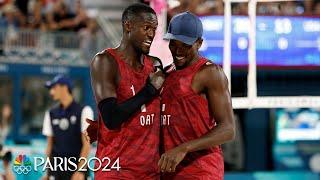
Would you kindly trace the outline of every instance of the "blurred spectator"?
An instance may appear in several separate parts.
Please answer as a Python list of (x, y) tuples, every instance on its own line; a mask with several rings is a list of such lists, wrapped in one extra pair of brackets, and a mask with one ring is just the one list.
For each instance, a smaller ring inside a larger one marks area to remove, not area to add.
[(189, 5), (188, 0), (170, 0), (168, 3), (169, 6), (168, 15), (169, 20), (175, 15), (182, 12), (187, 11), (189, 10), (189, 6), (187, 5)]
[(77, 5), (80, 4), (81, 4), (81, 0), (63, 0), (63, 1), (66, 5), (68, 9), (69, 12), (73, 14), (77, 14)]
[[(285, 16), (308, 15), (317, 15), (315, 9), (316, 5), (320, 2), (319, 0), (310, 0), (301, 1), (297, 1), (275, 2), (257, 2), (257, 15), (270, 15), (279, 16), (283, 15)], [(168, 17), (170, 18), (176, 14), (186, 11), (189, 11), (201, 16), (202, 15), (207, 15), (211, 14), (216, 15), (223, 15), (224, 10), (223, 5), (223, 0), (168, 0), (169, 9), (168, 12)], [(248, 3), (232, 3), (232, 13), (235, 15), (248, 15)]]
[(15, 5), (21, 12), (24, 16), (27, 16), (28, 14), (28, 8), (29, 0), (15, 0)]
[(313, 15), (318, 16), (320, 16), (320, 1), (319, 1), (315, 3), (314, 8)]
[(232, 13), (235, 15), (248, 15), (248, 3), (238, 3), (234, 5), (232, 9)]
[(9, 30), (8, 35), (9, 39), (13, 39), (18, 38), (17, 32), (19, 28), (23, 27), (27, 27), (33, 29), (39, 29), (44, 31), (48, 30), (55, 31), (59, 30), (70, 31), (78, 31), (82, 28), (86, 28), (89, 19), (87, 15), (86, 10), (82, 5), (80, 0), (0, 0), (0, 28), (5, 30), (5, 31)]
[(27, 23), (27, 19), (26, 18), (21, 12), (14, 4), (15, 3), (8, 3), (1, 7), (2, 15), (1, 13), (1, 17), (2, 23), (0, 23), (0, 27), (8, 27), (9, 25), (13, 25), (17, 27), (25, 27)]
[(258, 3), (257, 6), (257, 14), (260, 15), (280, 15), (280, 7), (279, 2), (271, 2), (267, 3), (263, 2), (265, 3)]
[(302, 2), (304, 2), (304, 12), (305, 10), (304, 14), (307, 15), (312, 15), (313, 14), (312, 10), (313, 6), (313, 2), (314, 3), (319, 0), (314, 0), (316, 1), (312, 0), (306, 0)]
[(189, 1), (189, 10), (194, 13), (198, 15), (205, 15), (212, 14), (214, 10), (215, 4), (215, 2), (220, 1), (218, 0), (217, 1), (211, 0), (192, 0), (194, 1)]
[(281, 3), (280, 7), (281, 11), (284, 14), (282, 15), (286, 15), (293, 16), (298, 15), (297, 10), (296, 12), (297, 8), (297, 4), (296, 3), (292, 1), (287, 1), (289, 2), (285, 2)]
[(19, 14), (16, 15), (19, 15), (22, 20), (23, 18), (24, 25), (23, 23), (24, 27), (27, 23), (28, 9), (29, 0), (15, 0), (15, 5), (18, 10)]
[(11, 2), (11, 0), (0, 0), (0, 8), (5, 5)]
[(12, 4), (6, 4), (2, 9), (3, 13), (0, 19), (0, 25), (2, 33), (1, 42), (3, 45), (2, 50), (5, 45), (16, 40), (17, 40), (18, 36), (17, 32), (18, 28), (18, 22), (15, 18), (14, 16), (15, 10), (14, 6), (10, 5)]
[(15, 180), (15, 177), (11, 167), (10, 163), (12, 159), (12, 152), (10, 151), (6, 151), (4, 150), (2, 145), (0, 143), (0, 160), (2, 160), (3, 164), (4, 173), (2, 174), (0, 174), (0, 179), (7, 180)]
[(56, 3), (55, 2), (53, 9), (50, 13), (47, 14), (48, 25), (50, 30), (66, 30), (71, 29), (75, 26), (73, 21), (74, 15), (68, 12), (67, 6), (62, 2), (61, 1)]
[(12, 110), (9, 104), (4, 104), (1, 111), (0, 128), (0, 144), (4, 144), (5, 141), (8, 134), (10, 130), (11, 125), (12, 111)]
[(9, 3), (11, 4), (7, 4), (2, 8), (3, 12), (3, 15), (0, 20), (0, 25), (1, 29), (5, 31), (6, 34), (5, 35), (4, 39), (0, 41), (4, 41), (4, 44), (13, 44), (18, 41), (19, 36), (18, 31), (19, 27), (25, 27), (26, 23), (26, 19), (24, 18), (23, 17), (19, 10), (13, 5), (15, 4)]
[(91, 60), (91, 59), (94, 55), (96, 50), (99, 48), (97, 47), (98, 37), (102, 37), (100, 36), (99, 35), (103, 32), (99, 31), (98, 25), (95, 19), (94, 18), (90, 18), (92, 19), (89, 19), (87, 27), (82, 29), (79, 33), (80, 41), (80, 47), (82, 54), (83, 58), (86, 60)]
[(33, 0), (30, 6), (30, 16), (29, 21), (30, 25), (29, 26), (33, 29), (38, 29), (45, 30), (47, 29), (46, 22), (46, 18), (45, 20), (46, 14), (46, 5), (45, 1), (41, 0)]
[[(50, 30), (65, 30), (78, 31), (86, 26), (89, 21), (85, 10), (81, 4), (81, 0), (0, 0), (0, 8), (3, 16), (0, 21), (0, 28), (11, 26), (16, 27), (29, 27), (33, 29)], [(320, 0), (307, 0), (303, 1), (271, 2), (259, 2), (257, 5), (257, 15), (283, 15), (287, 16), (304, 15), (312, 15), (319, 16), (318, 8)], [(223, 0), (168, 0), (169, 9), (168, 10), (168, 17), (169, 19), (176, 14), (185, 11), (189, 11), (201, 16), (202, 15), (208, 15), (212, 14), (217, 15), (223, 15), (224, 7)], [(248, 8), (247, 3), (232, 3), (232, 11), (234, 15), (247, 15)], [(149, 2), (149, 0), (139, 0), (145, 2)]]
[(224, 4), (223, 0), (217, 0), (216, 2), (215, 0), (214, 9), (214, 14), (219, 15), (223, 15), (224, 13)]
[(189, 11), (195, 14), (200, 15), (206, 15), (214, 13), (216, 7), (220, 5), (222, 2), (222, 6), (223, 4), (222, 0), (177, 0), (171, 0), (168, 2), (169, 6), (171, 15), (173, 16), (184, 11)]
[(53, 11), (51, 12), (47, 15), (48, 25), (50, 30), (72, 30), (76, 31), (86, 26), (86, 24), (87, 16), (85, 11), (81, 5), (80, 1), (78, 0), (75, 5), (75, 10), (76, 14), (71, 13), (68, 9), (67, 5), (62, 1), (59, 1), (54, 4)]
[(0, 27), (4, 28), (8, 28), (10, 26), (14, 26), (16, 29), (19, 25), (19, 22), (17, 18), (15, 15), (18, 10), (17, 9), (14, 5), (10, 3), (11, 4), (7, 4), (1, 8), (2, 12), (2, 16), (0, 20)]
[[(74, 20), (76, 25), (75, 30), (77, 31), (81, 29), (81, 28), (85, 28), (88, 24), (86, 23), (90, 23), (89, 18), (85, 9), (82, 5), (80, 0), (76, 0), (75, 7), (74, 5), (75, 9), (75, 15), (76, 15)], [(95, 16), (94, 18), (96, 18)]]
[[(169, 19), (175, 15), (182, 12), (187, 11), (191, 12), (198, 15), (206, 15), (215, 14), (215, 11), (219, 12), (219, 14), (223, 14), (223, 4), (222, 0), (169, 0), (168, 3), (169, 7), (168, 16)], [(222, 6), (222, 12), (221, 9), (220, 9)]]

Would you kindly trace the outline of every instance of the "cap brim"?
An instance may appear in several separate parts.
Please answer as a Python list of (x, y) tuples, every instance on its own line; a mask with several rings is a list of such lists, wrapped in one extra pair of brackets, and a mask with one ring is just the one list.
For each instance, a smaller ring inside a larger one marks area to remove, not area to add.
[(193, 45), (196, 42), (197, 38), (190, 37), (182, 35), (176, 35), (169, 33), (167, 33), (165, 34), (163, 39), (166, 40), (171, 40), (171, 39), (180, 41), (184, 43), (189, 45)]
[(49, 89), (54, 86), (54, 83), (50, 81), (48, 81), (45, 83), (45, 87)]

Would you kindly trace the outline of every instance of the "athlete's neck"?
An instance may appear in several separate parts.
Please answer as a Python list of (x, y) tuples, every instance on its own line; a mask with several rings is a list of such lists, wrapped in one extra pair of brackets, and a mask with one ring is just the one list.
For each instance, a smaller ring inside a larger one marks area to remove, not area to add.
[(123, 56), (123, 60), (127, 62), (130, 65), (135, 68), (140, 68), (143, 63), (143, 54), (139, 52), (130, 44), (123, 40), (122, 39), (120, 46), (116, 48)]
[(73, 101), (73, 96), (72, 95), (68, 93), (69, 94), (65, 94), (60, 100), (60, 102), (62, 106), (64, 109), (68, 108)]
[(199, 60), (200, 56), (198, 55), (196, 55), (189, 63), (189, 65), (191, 65)]
[(190, 66), (194, 63), (198, 61), (200, 59), (200, 55), (198, 54), (197, 54), (191, 59), (193, 60), (191, 60), (184, 65), (184, 66), (176, 69), (180, 70)]

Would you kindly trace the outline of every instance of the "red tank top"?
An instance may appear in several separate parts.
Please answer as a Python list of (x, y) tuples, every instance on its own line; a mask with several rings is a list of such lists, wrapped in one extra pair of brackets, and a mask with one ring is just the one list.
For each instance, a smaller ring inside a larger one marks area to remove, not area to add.
[[(118, 130), (108, 130), (103, 123), (100, 115), (99, 118), (98, 144), (97, 148), (96, 157), (100, 159), (107, 157), (111, 159), (109, 167), (114, 163), (119, 156), (120, 160), (120, 171), (112, 170), (107, 172), (97, 171), (95, 174), (95, 179), (159, 179), (159, 169), (157, 165), (159, 158), (159, 144), (160, 122), (160, 97), (156, 97), (148, 103), (142, 106), (140, 111), (134, 114), (129, 120), (122, 124), (121, 128)], [(133, 96), (143, 88), (150, 73), (154, 71), (152, 62), (146, 55), (144, 58), (144, 68), (140, 71), (136, 71), (124, 61), (121, 58), (114, 49), (106, 49), (112, 55), (117, 62), (120, 75), (120, 81), (116, 91), (118, 103), (125, 101)], [(102, 165), (103, 168), (106, 165), (107, 161)]]
[[(194, 92), (191, 85), (193, 78), (200, 68), (208, 62), (205, 58), (200, 58), (200, 59), (184, 69), (173, 72), (166, 78), (161, 96), (161, 105), (162, 103), (161, 112), (162, 138), (161, 145), (164, 151), (167, 151), (181, 144), (199, 138), (210, 131), (214, 126), (215, 122), (209, 113), (208, 101), (200, 95)], [(205, 150), (188, 153), (184, 159), (178, 166), (175, 173), (168, 173), (164, 174), (164, 179), (189, 179), (191, 178), (208, 180), (223, 179), (223, 173), (224, 169), (222, 152), (220, 146), (219, 146)]]

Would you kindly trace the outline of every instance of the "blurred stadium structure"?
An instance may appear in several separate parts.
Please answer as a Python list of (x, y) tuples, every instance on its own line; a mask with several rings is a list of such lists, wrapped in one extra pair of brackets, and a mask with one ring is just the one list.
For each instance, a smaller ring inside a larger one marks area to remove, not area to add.
[[(168, 0), (149, 0), (144, 3), (149, 3), (156, 9), (161, 21), (167, 21), (175, 14), (187, 10), (202, 16), (205, 29), (204, 42), (202, 51), (203, 55), (222, 65), (229, 79), (237, 123), (237, 139), (233, 142), (225, 145), (226, 179), (319, 179), (320, 165), (319, 155), (320, 150), (320, 0), (300, 0), (294, 1), (278, 0), (253, 0), (249, 1), (245, 0)], [(15, 150), (15, 155), (23, 153), (31, 156), (42, 155), (45, 150), (41, 148), (44, 144), (41, 132), (44, 111), (53, 104), (43, 86), (44, 82), (59, 73), (67, 74), (76, 81), (74, 93), (77, 100), (95, 107), (91, 91), (88, 64), (95, 53), (109, 47), (117, 46), (121, 36), (121, 14), (124, 8), (136, 0), (84, 0), (76, 6), (78, 0), (0, 0), (0, 113), (4, 104), (9, 104), (13, 109), (11, 129), (5, 148)], [(170, 62), (168, 51), (159, 33), (154, 42), (151, 53), (161, 57), (166, 65)], [(298, 37), (306, 37), (303, 43), (313, 41), (312, 47), (306, 48), (290, 46)], [(62, 7), (61, 2), (69, 8), (68, 16), (62, 17), (56, 12), (56, 18), (51, 19), (56, 7)], [(268, 33), (263, 34), (260, 29), (255, 31), (258, 22), (265, 22)], [(306, 26), (309, 31), (297, 30), (304, 22), (313, 22)], [(275, 57), (271, 64), (260, 61), (265, 57)], [(271, 27), (279, 24), (281, 33), (276, 33)], [(163, 33), (167, 24), (160, 24), (158, 31)], [(42, 174), (34, 174), (30, 179), (38, 178)], [(293, 31), (287, 32), (288, 26)], [(286, 63), (281, 64), (288, 57)]]
[(11, 36), (10, 32), (0, 31), (0, 37), (3, 41), (2, 48), (3, 46), (3, 55), (1, 58), (3, 62), (18, 63), (26, 63), (49, 64), (63, 64), (68, 65), (74, 63), (78, 65), (87, 65), (87, 63), (82, 56), (79, 45), (80, 45), (80, 41), (78, 36), (71, 32), (61, 33), (48, 33), (36, 31), (18, 30), (14, 36), (15, 37), (5, 38)]

